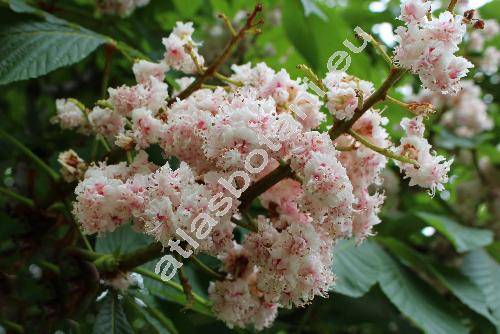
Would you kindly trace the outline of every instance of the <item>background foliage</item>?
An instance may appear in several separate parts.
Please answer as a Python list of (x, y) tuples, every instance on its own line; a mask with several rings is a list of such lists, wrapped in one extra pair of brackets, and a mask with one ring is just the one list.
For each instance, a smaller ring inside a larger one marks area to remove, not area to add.
[[(357, 247), (351, 240), (340, 243), (335, 249), (337, 285), (327, 300), (318, 298), (306, 308), (283, 311), (269, 333), (384, 333), (391, 332), (418, 333), (493, 333), (500, 330), (500, 257), (499, 228), (487, 196), (478, 200), (472, 218), (458, 215), (456, 186), (478, 177), (475, 165), (458, 159), (453, 167), (453, 181), (444, 196), (431, 198), (423, 191), (408, 187), (404, 180), (388, 198), (376, 236)], [(223, 46), (228, 36), (215, 13), (223, 12), (229, 17), (241, 17), (241, 10), (251, 10), (254, 0), (155, 0), (126, 19), (96, 14), (93, 0), (45, 0), (29, 2), (13, 0), (0, 2), (0, 129), (18, 139), (56, 170), (58, 153), (72, 147), (85, 159), (105, 154), (87, 137), (63, 131), (49, 121), (55, 110), (54, 100), (60, 97), (73, 96), (88, 104), (102, 97), (103, 88), (132, 82), (131, 61), (134, 57), (162, 58), (161, 36), (166, 36), (178, 20), (193, 21), (197, 29), (197, 39), (205, 41), (201, 50), (209, 62)], [(188, 265), (187, 274), (199, 298), (190, 310), (184, 310), (185, 297), (179, 290), (145, 277), (143, 286), (122, 294), (97, 283), (91, 268), (68, 257), (65, 249), (76, 242), (77, 236), (63, 204), (65, 198), (71, 197), (72, 186), (54, 182), (9, 142), (1, 138), (3, 131), (0, 135), (0, 167), (1, 187), (33, 199), (34, 205), (19, 203), (5, 196), (0, 196), (0, 306), (0, 332), (52, 333), (58, 330), (68, 333), (219, 333), (234, 332), (212, 317), (209, 305), (205, 302), (208, 279)], [(335, 1), (263, 0), (265, 21), (261, 35), (246, 42), (229, 62), (265, 61), (274, 69), (285, 68), (294, 76), (300, 75), (295, 65), (306, 62), (320, 75), (325, 74), (327, 58), (336, 50), (346, 50), (342, 43), (346, 38), (354, 41), (353, 28), (359, 26), (369, 32), (376, 23), (387, 22), (396, 27), (399, 1), (390, 1), (383, 13), (369, 11), (371, 1), (357, 0), (342, 6), (331, 6)], [(498, 147), (500, 117), (498, 111), (499, 89), (491, 79), (476, 77), (476, 81), (492, 98), (489, 111), (496, 123), (495, 129), (471, 140), (457, 138), (435, 124), (432, 128), (434, 144), (448, 156), (472, 153), (475, 160), (487, 156), (497, 169), (500, 162)], [(118, 254), (132, 251), (151, 242), (126, 226), (105, 237), (90, 238), (97, 252)], [(363, 52), (353, 56), (349, 73), (380, 85), (388, 68), (371, 47)], [(399, 120), (407, 114), (401, 108), (391, 104), (384, 114), (391, 120), (387, 130), (397, 137)], [(498, 0), (481, 7), (482, 18), (499, 18), (500, 4)], [(106, 57), (111, 57), (109, 82), (102, 82)], [(431, 226), (436, 232), (426, 236), (421, 231)], [(418, 86), (408, 75), (402, 83)], [(216, 259), (205, 257), (205, 262), (216, 267)], [(153, 150), (152, 156), (160, 161), (162, 156)], [(498, 37), (493, 43), (500, 47)]]

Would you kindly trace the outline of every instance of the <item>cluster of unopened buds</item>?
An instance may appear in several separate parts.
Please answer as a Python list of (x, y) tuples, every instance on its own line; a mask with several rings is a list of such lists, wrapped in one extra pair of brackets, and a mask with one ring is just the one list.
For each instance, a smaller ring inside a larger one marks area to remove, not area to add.
[[(378, 214), (385, 197), (382, 192), (371, 192), (372, 186), (381, 184), (381, 172), (392, 157), (412, 184), (434, 191), (444, 189), (451, 162), (433, 152), (424, 135), (424, 125), (420, 116), (401, 122), (406, 134), (399, 145), (393, 145), (384, 127), (388, 122), (378, 109), (370, 108), (356, 121), (350, 130), (332, 139), (330, 135), (316, 130), (326, 118), (321, 109), (323, 105), (339, 122), (351, 120), (366, 99), (375, 92), (373, 84), (338, 71), (330, 71), (322, 81), (328, 93), (321, 99), (309, 91), (305, 82), (292, 79), (285, 70), (275, 71), (264, 63), (232, 66), (230, 77), (219, 76), (226, 86), (198, 87), (188, 94), (178, 93), (191, 90), (197, 79), (186, 77), (176, 80), (180, 88), (170, 93), (164, 80), (166, 72), (172, 69), (190, 74), (204, 70), (204, 60), (192, 38), (192, 24), (177, 23), (170, 36), (162, 41), (166, 48), (164, 59), (157, 63), (141, 60), (132, 67), (138, 84), (109, 89), (109, 98), (89, 110), (73, 99), (58, 100), (55, 120), (64, 128), (76, 129), (85, 134), (95, 134), (109, 143), (125, 150), (133, 159), (115, 164), (99, 163), (88, 166), (70, 151), (60, 156), (69, 179), (79, 177), (73, 213), (86, 234), (105, 234), (131, 221), (137, 230), (149, 235), (182, 258), (201, 251), (217, 257), (223, 262), (220, 270), (224, 278), (210, 283), (209, 293), (215, 315), (231, 326), (263, 328), (271, 325), (280, 307), (304, 306), (316, 296), (326, 296), (333, 285), (332, 252), (337, 240), (354, 237), (359, 243), (373, 233), (372, 227), (380, 222)], [(464, 31), (461, 21), (447, 12), (435, 21), (426, 21), (427, 2), (411, 1), (418, 4), (414, 13), (404, 2), (402, 18), (408, 23), (406, 36), (395, 54), (399, 63), (419, 73), (430, 89), (454, 92), (470, 64), (452, 55)], [(168, 163), (158, 166), (149, 161), (146, 151), (151, 145), (158, 145), (166, 158), (174, 157), (181, 161), (176, 169)], [(251, 217), (247, 210), (256, 196), (268, 214)], [(426, 34), (425, 47), (418, 43), (419, 55), (409, 49), (409, 41)], [(250, 229), (241, 242), (235, 240), (233, 231), (240, 224)], [(281, 172), (285, 173), (271, 184), (261, 181)], [(441, 51), (429, 50), (427, 43), (432, 43)]]

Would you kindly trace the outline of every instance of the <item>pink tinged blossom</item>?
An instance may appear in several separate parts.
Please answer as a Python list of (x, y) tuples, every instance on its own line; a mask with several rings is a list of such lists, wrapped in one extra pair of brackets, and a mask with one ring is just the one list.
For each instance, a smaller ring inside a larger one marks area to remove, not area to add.
[(194, 42), (192, 38), (192, 34), (194, 30), (191, 22), (186, 23), (178, 22), (176, 26), (167, 38), (163, 38), (162, 42), (165, 47), (164, 61), (170, 68), (187, 73), (195, 73), (197, 69), (195, 64), (189, 53), (185, 51), (185, 46), (190, 45), (195, 58), (200, 66), (204, 66), (204, 59), (198, 52), (197, 43)]
[(95, 132), (104, 136), (104, 137), (113, 139), (116, 136), (123, 133), (125, 124), (125, 118), (118, 113), (112, 110), (107, 108), (102, 108), (96, 105), (88, 115), (89, 122), (92, 128)]
[(132, 68), (136, 79), (138, 83), (147, 84), (149, 83), (150, 77), (155, 77), (157, 80), (162, 81), (165, 79), (165, 73), (168, 69), (168, 66), (163, 62), (155, 63), (144, 60), (140, 60), (134, 64)]
[(233, 281), (226, 280), (222, 281), (211, 282), (209, 288), (209, 297), (213, 304), (212, 307), (216, 316), (227, 324), (228, 328), (253, 326), (257, 330), (261, 330), (272, 325), (273, 322), (277, 315), (278, 304), (267, 302), (260, 297), (255, 285), (255, 277), (253, 280), (237, 279)]
[(352, 118), (358, 106), (358, 96), (362, 96), (364, 100), (369, 97), (373, 91), (373, 84), (348, 75), (344, 72), (332, 71), (334, 72), (329, 72), (323, 81), (325, 86), (328, 90), (327, 95), (327, 108), (334, 117), (340, 120), (348, 120)]
[(296, 108), (301, 110), (300, 115), (295, 115), (295, 119), (301, 123), (307, 130), (315, 128), (324, 120), (325, 116), (320, 111), (321, 104), (317, 96), (308, 92), (308, 87), (298, 79), (296, 80), (291, 79), (289, 74), (283, 69), (276, 73), (272, 68), (261, 62), (252, 67), (250, 63), (242, 65), (233, 65), (231, 68), (234, 73), (231, 77), (233, 80), (244, 83), (245, 86), (253, 88), (256, 92), (256, 97), (262, 99), (272, 97), (276, 105), (276, 109), (278, 113), (289, 113), (294, 112)]
[(143, 107), (150, 109), (155, 114), (163, 107), (168, 96), (168, 85), (154, 76), (150, 76), (148, 80), (144, 83), (140, 83), (131, 87), (125, 85), (117, 88), (109, 88), (108, 91), (109, 95), (108, 102), (112, 105), (114, 110), (121, 115), (129, 117), (132, 111), (135, 109)]
[(481, 88), (470, 80), (464, 80), (462, 84), (462, 90), (455, 96), (448, 96), (426, 90), (422, 90), (414, 99), (424, 102), (428, 101), (440, 108), (446, 106), (446, 110), (442, 116), (441, 123), (453, 131), (457, 136), (470, 138), (482, 132), (492, 129), (494, 124), (487, 111), (488, 107), (482, 98)]
[[(456, 94), (460, 89), (460, 79), (464, 77), (473, 66), (466, 58), (454, 56), (466, 32), (466, 27), (461, 16), (456, 16), (445, 10), (439, 17), (432, 20), (423, 19), (418, 21), (407, 22), (407, 26), (395, 29), (399, 44), (395, 49), (393, 61), (401, 67), (411, 70), (414, 74), (418, 74), (425, 88), (445, 94)], [(406, 1), (401, 8), (405, 9)]]
[(264, 299), (270, 302), (280, 304), (284, 307), (301, 306), (308, 304), (315, 296), (326, 296), (333, 283), (333, 276), (331, 270), (332, 263), (331, 259), (332, 243), (330, 239), (317, 232), (312, 224), (292, 224), (282, 231), (278, 231), (267, 221), (261, 220), (259, 224), (259, 232), (248, 237), (244, 244), (250, 255), (253, 264), (257, 266), (258, 270), (256, 274), (257, 280), (257, 287), (263, 294)]
[(453, 159), (447, 161), (443, 156), (440, 156), (431, 151), (431, 146), (426, 139), (421, 136), (421, 131), (414, 130), (423, 128), (422, 117), (420, 116), (410, 120), (406, 118), (402, 120), (401, 125), (406, 131), (406, 136), (401, 139), (401, 144), (395, 149), (395, 153), (415, 160), (418, 164), (418, 166), (408, 163), (395, 161), (396, 165), (405, 173), (405, 177), (410, 179), (410, 186), (417, 185), (421, 187), (430, 189), (430, 194), (434, 195), (436, 190), (440, 191), (444, 190), (444, 184), (448, 182), (448, 175)]
[(146, 6), (151, 0), (99, 0), (97, 3), (97, 7), (104, 13), (113, 15), (117, 15), (122, 17), (126, 17), (130, 15), (136, 8)]
[(73, 102), (69, 100), (65, 99), (56, 99), (56, 116), (52, 117), (51, 122), (55, 124), (58, 123), (62, 129), (69, 129), (78, 128), (82, 131), (86, 132), (85, 127), (87, 124), (86, 118), (83, 111)]
[[(110, 232), (131, 219), (134, 212), (142, 209), (145, 203), (144, 198), (144, 191), (147, 185), (147, 179), (143, 173), (150, 173), (154, 166), (144, 162), (148, 160), (146, 152), (141, 152), (137, 156), (132, 165), (128, 166), (124, 163), (113, 165), (100, 164), (99, 166), (92, 166), (86, 171), (84, 179), (78, 185), (75, 190), (76, 198), (73, 209), (73, 213), (78, 221), (82, 226), (84, 232), (88, 234)], [(134, 167), (134, 164), (140, 164), (142, 167)]]
[(148, 109), (140, 108), (136, 109), (132, 112), (132, 119), (133, 129), (130, 134), (136, 144), (136, 149), (142, 149), (159, 142), (160, 138), (164, 135), (166, 128), (165, 124), (160, 120), (153, 117), (152, 112)]
[(479, 65), (482, 71), (487, 75), (492, 75), (498, 72), (498, 68), (500, 61), (500, 50), (499, 50), (493, 46), (487, 47), (480, 61)]
[(401, 14), (399, 18), (400, 20), (404, 21), (409, 24), (413, 23), (417, 23), (422, 21), (426, 19), (426, 14), (431, 12), (431, 1), (421, 0), (404, 0), (401, 4)]

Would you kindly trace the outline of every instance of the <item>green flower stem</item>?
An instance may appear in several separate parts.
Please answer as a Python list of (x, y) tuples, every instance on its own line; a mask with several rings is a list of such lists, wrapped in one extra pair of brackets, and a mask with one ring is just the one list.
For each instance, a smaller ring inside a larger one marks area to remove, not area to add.
[(0, 319), (0, 324), (2, 324), (6, 329), (11, 331), (13, 333), (25, 333), (24, 328), (20, 325), (6, 319)]
[(237, 33), (234, 28), (231, 21), (224, 13), (221, 13), (217, 16), (223, 20), (226, 26), (230, 32), (233, 37), (237, 35)]
[(401, 101), (388, 95), (386, 95), (386, 100), (387, 100), (401, 107), (406, 109), (410, 109), (410, 105), (407, 103)]
[(419, 166), (418, 162), (412, 159), (402, 156), (396, 154), (388, 149), (380, 147), (375, 145), (365, 138), (354, 131), (355, 130), (349, 129), (348, 133), (359, 142), (365, 146), (376, 152), (394, 160), (400, 161), (406, 163), (412, 164), (416, 167), (420, 167)]
[[(146, 310), (149, 314), (155, 318), (167, 329), (168, 333), (177, 334), (179, 333), (173, 324), (170, 319), (166, 318), (163, 314), (163, 313), (150, 303), (146, 303), (142, 300), (140, 295), (139, 294), (136, 298), (140, 299), (146, 306), (145, 305)], [(141, 310), (141, 306), (138, 305), (134, 300), (130, 299), (129, 304), (137, 310)]]
[(0, 187), (0, 194), (2, 194), (15, 200), (26, 205), (31, 208), (35, 208), (35, 204), (34, 201), (15, 192), (10, 190), (10, 189), (4, 187)]
[[(183, 287), (178, 283), (171, 280), (165, 281), (162, 280), (160, 276), (144, 268), (137, 268), (132, 271), (152, 279), (160, 282), (180, 292), (184, 293)], [(206, 307), (210, 307), (211, 306), (209, 302), (202, 297), (197, 294), (193, 292), (193, 296), (195, 301), (202, 305)]]
[(229, 78), (230, 77), (225, 76), (222, 74), (218, 72), (215, 72), (214, 75), (214, 77), (224, 82), (235, 85), (235, 86), (239, 87), (243, 86), (243, 83), (234, 80)]
[(192, 255), (189, 259), (194, 265), (213, 278), (217, 280), (222, 280), (226, 277), (225, 276), (215, 271), (204, 263), (194, 255)]
[(54, 182), (59, 182), (60, 178), (59, 174), (55, 171), (37, 156), (28, 148), (23, 144), (15, 138), (0, 128), (0, 137), (4, 137), (10, 143), (15, 146), (29, 158), (33, 161), (32, 162), (45, 172), (52, 178)]
[(103, 72), (103, 75), (101, 91), (102, 98), (105, 98), (106, 95), (109, 82), (110, 72), (111, 62), (113, 55), (117, 49), (115, 45), (116, 44), (114, 44), (109, 43), (104, 46), (104, 52), (105, 60)]
[(111, 152), (111, 149), (109, 144), (106, 139), (102, 135), (98, 134), (97, 137), (98, 141), (101, 143), (104, 148), (108, 153)]
[(393, 65), (393, 61), (391, 57), (390, 57), (382, 46), (381, 43), (376, 40), (372, 35), (365, 32), (362, 32), (364, 36), (360, 36), (362, 37), (369, 40), (370, 42), (374, 47), (387, 63), (388, 65), (392, 67)]
[(176, 329), (171, 321), (163, 315), (163, 313), (155, 307), (151, 305), (147, 305), (147, 311), (153, 316), (166, 328), (168, 332), (173, 334), (178, 333), (177, 329)]
[(68, 253), (69, 253), (76, 256), (88, 261), (92, 262), (104, 256), (105, 254), (87, 250), (77, 247), (70, 247), (66, 249)]
[(300, 64), (295, 67), (305, 73), (303, 74), (318, 87), (326, 94), (327, 90), (323, 83), (314, 72), (311, 68), (304, 64)]

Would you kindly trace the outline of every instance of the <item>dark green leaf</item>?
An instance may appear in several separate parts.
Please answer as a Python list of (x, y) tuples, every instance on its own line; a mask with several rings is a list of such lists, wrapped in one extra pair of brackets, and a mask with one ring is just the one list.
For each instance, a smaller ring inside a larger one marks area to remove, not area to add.
[(326, 15), (322, 12), (320, 8), (317, 7), (313, 0), (301, 0), (304, 10), (305, 16), (309, 16), (310, 14), (314, 14), (323, 19), (323, 20), (327, 20), (327, 19)]
[(488, 310), (485, 295), (469, 278), (465, 276), (455, 269), (432, 263), (429, 259), (403, 243), (393, 238), (377, 238), (380, 242), (404, 263), (413, 269), (425, 271), (430, 275), (435, 277), (459, 299), (463, 303), (495, 324), (497, 322)]
[(334, 259), (333, 271), (336, 276), (334, 291), (352, 297), (359, 297), (365, 294), (377, 281), (379, 264), (379, 253), (381, 250), (379, 246), (373, 242), (367, 241), (357, 247), (353, 241), (340, 241), (334, 249)]
[(130, 224), (126, 224), (121, 226), (114, 231), (103, 236), (97, 237), (96, 245), (95, 247), (97, 252), (104, 253), (110, 253), (121, 254), (131, 252), (152, 242), (151, 238), (142, 233), (135, 232)]
[(450, 308), (445, 300), (434, 290), (420, 279), (399, 264), (387, 254), (380, 257), (381, 264), (378, 281), (384, 293), (399, 310), (425, 332), (435, 334), (464, 333), (468, 333), (467, 328), (461, 324), (461, 320)]
[(78, 26), (71, 26), (50, 22), (40, 22), (34, 21), (18, 22), (12, 25), (0, 27), (0, 85), (15, 81), (38, 77), (64, 66), (70, 65), (83, 59), (100, 45), (107, 41), (104, 37)]
[(489, 244), (493, 241), (493, 234), (490, 230), (467, 227), (463, 226), (449, 218), (448, 217), (424, 212), (418, 212), (417, 216), (424, 220), (428, 224), (432, 226), (450, 240), (458, 252), (464, 252), (485, 246)]
[(108, 293), (100, 307), (94, 326), (93, 333), (96, 334), (129, 334), (134, 333), (126, 317), (121, 302), (115, 293), (109, 292)]
[(484, 293), (488, 307), (496, 321), (497, 330), (500, 330), (500, 266), (494, 259), (490, 257), (486, 251), (481, 248), (470, 253), (465, 257), (461, 269), (462, 273), (469, 277), (482, 291)]

